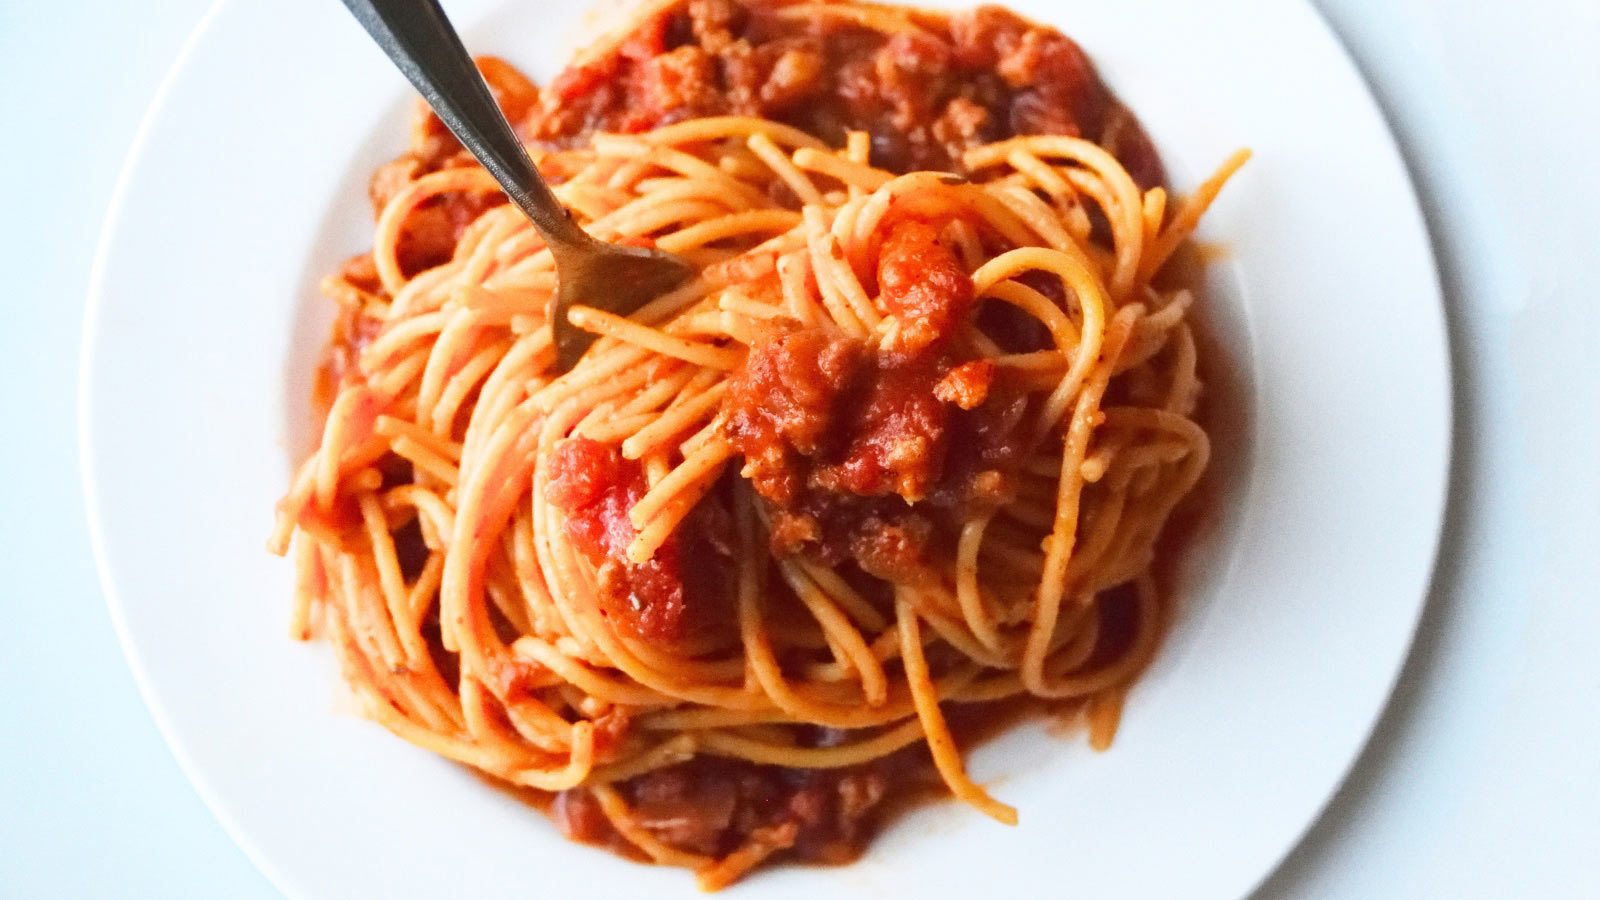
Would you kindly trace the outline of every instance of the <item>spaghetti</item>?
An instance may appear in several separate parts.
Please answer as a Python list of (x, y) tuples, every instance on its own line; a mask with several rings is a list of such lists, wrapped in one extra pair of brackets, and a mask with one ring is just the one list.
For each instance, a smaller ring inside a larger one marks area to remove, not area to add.
[[(600, 338), (572, 371), (557, 374), (545, 312), (556, 278), (551, 255), (514, 207), (492, 203), (494, 181), (476, 165), (447, 166), (412, 179), (388, 198), (378, 218), (369, 291), (338, 283), (347, 310), (322, 437), (282, 500), (271, 549), (294, 555), (299, 576), (293, 632), (330, 640), (366, 713), (406, 740), (515, 785), (555, 794), (558, 818), (569, 832), (656, 862), (695, 869), (703, 888), (718, 889), (775, 855), (836, 861), (850, 857), (872, 812), (901, 784), (882, 777), (889, 762), (928, 757), (948, 791), (996, 820), (1013, 825), (1019, 814), (968, 776), (952, 722), (1008, 702), (1082, 702), (1095, 748), (1108, 746), (1128, 687), (1152, 658), (1171, 607), (1149, 574), (1164, 524), (1206, 467), (1207, 436), (1192, 418), (1200, 387), (1187, 290), (1156, 286), (1160, 269), (1246, 154), (1240, 153), (1175, 210), (1098, 143), (1062, 135), (1017, 136), (962, 151), (962, 176), (875, 166), (865, 132), (848, 133), (838, 148), (783, 122), (727, 114), (535, 152), (542, 169), (567, 176), (554, 190), (585, 228), (604, 240), (651, 244), (693, 260), (699, 276), (626, 318), (579, 305), (570, 320)], [(446, 261), (409, 272), (403, 241), (418, 212), (446, 195), (473, 206)]]

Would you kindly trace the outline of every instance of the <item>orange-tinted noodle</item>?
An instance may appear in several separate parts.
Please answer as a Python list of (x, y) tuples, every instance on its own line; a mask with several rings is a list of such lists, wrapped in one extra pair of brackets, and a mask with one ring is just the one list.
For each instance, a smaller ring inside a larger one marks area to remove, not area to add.
[[(556, 279), (550, 252), (476, 165), (436, 167), (386, 191), (369, 266), (334, 285), (347, 310), (330, 364), (331, 401), (320, 440), (283, 499), (271, 548), (294, 556), (299, 573), (294, 632), (330, 640), (366, 713), (406, 740), (518, 786), (559, 794), (555, 813), (570, 834), (696, 872), (703, 887), (718, 888), (774, 857), (842, 861), (856, 852), (882, 802), (928, 761), (949, 792), (996, 820), (1015, 824), (1020, 812), (968, 775), (955, 721), (1024, 700), (1083, 703), (1093, 745), (1108, 746), (1128, 688), (1154, 655), (1172, 606), (1149, 574), (1164, 524), (1207, 466), (1208, 437), (1192, 418), (1200, 388), (1188, 290), (1157, 289), (1151, 282), (1245, 153), (1232, 157), (1192, 200), (1169, 200), (1096, 142), (1067, 135), (1025, 135), (959, 150), (961, 177), (876, 167), (866, 131), (846, 131), (834, 145), (779, 121), (728, 115), (686, 119), (635, 134), (601, 134), (535, 155), (581, 224), (602, 239), (654, 245), (688, 257), (701, 271), (696, 279), (626, 318), (578, 306), (571, 321), (601, 336), (574, 370), (557, 374), (545, 312)], [(417, 267), (418, 216), (467, 208), (450, 250)], [(891, 7), (837, 7), (890, 18)]]

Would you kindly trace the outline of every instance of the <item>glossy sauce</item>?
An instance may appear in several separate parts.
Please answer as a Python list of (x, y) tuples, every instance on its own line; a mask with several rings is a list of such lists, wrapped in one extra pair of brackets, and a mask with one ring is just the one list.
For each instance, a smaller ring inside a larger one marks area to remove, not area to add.
[(528, 138), (558, 143), (580, 140), (593, 131), (637, 132), (684, 119), (725, 114), (762, 116), (792, 124), (839, 146), (850, 129), (870, 134), (873, 164), (893, 170), (957, 170), (963, 150), (1018, 134), (1063, 134), (1087, 137), (1111, 149), (1141, 184), (1152, 187), (1163, 179), (1159, 157), (1131, 114), (1105, 89), (1083, 51), (1070, 38), (993, 5), (944, 15), (912, 12), (917, 28), (890, 36), (835, 16), (783, 17), (777, 4), (747, 4), (729, 0), (692, 0), (653, 18), (618, 46), (558, 75), (525, 127)]
[[(1143, 187), (1162, 182), (1162, 165), (1143, 129), (1099, 80), (1086, 56), (1069, 38), (992, 6), (945, 16), (913, 11), (917, 32), (888, 36), (835, 17), (781, 17), (777, 4), (690, 0), (655, 16), (614, 47), (560, 74), (543, 92), (499, 59), (477, 61), (497, 99), (524, 139), (554, 148), (580, 145), (595, 131), (636, 132), (690, 118), (729, 113), (773, 117), (841, 145), (848, 130), (869, 133), (872, 164), (898, 172), (925, 169), (958, 171), (965, 149), (1021, 133), (1087, 136), (1113, 152)], [(959, 515), (1010, 500), (1026, 398), (995, 381), (993, 369), (950, 338), (972, 315), (1009, 352), (1036, 350), (1048, 340), (1036, 324), (993, 302), (975, 309), (971, 280), (936, 223), (906, 217), (889, 232), (875, 276), (886, 310), (904, 324), (892, 347), (874, 349), (839, 335), (780, 324), (732, 376), (722, 411), (725, 434), (742, 453), (752, 485), (770, 509), (776, 553), (807, 553), (855, 577), (908, 578), (933, 555), (951, 553)], [(923, 746), (915, 745), (872, 763), (840, 770), (797, 770), (705, 757), (630, 779), (618, 786), (636, 819), (662, 842), (716, 857), (776, 828), (793, 833), (788, 859), (827, 863), (850, 862), (891, 814), (945, 791)], [(732, 538), (726, 484), (713, 491), (647, 564), (627, 563), (624, 551), (637, 534), (626, 513), (645, 491), (644, 474), (613, 447), (576, 437), (558, 445), (546, 498), (565, 511), (567, 537), (598, 567), (601, 611), (623, 634), (669, 646), (692, 641), (732, 621)], [(399, 265), (407, 276), (448, 260), (466, 225), (504, 197), (450, 193), (429, 200), (407, 219), (399, 244)], [(409, 152), (376, 172), (369, 189), (375, 212), (416, 177), (470, 160), (434, 116), (419, 107)], [(567, 836), (637, 857), (637, 851), (612, 830), (591, 794), (581, 789), (554, 795), (517, 790), (548, 812)], [(328, 386), (359, 375), (353, 362), (382, 325), (344, 304), (321, 379)], [(949, 704), (946, 713), (965, 747), (1042, 708), (1040, 703)], [(383, 296), (369, 254), (353, 258), (336, 280), (336, 290)], [(805, 727), (802, 741), (819, 746), (845, 739), (841, 732)], [(404, 565), (415, 567), (422, 551), (419, 533), (405, 540)], [(439, 660), (441, 671), (454, 671), (453, 657)]]

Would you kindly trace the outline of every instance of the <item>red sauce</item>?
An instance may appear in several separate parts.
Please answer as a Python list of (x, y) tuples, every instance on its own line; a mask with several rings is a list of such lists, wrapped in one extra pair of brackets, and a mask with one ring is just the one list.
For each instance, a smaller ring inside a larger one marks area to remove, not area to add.
[(730, 377), (724, 404), (724, 430), (746, 459), (746, 474), (759, 494), (780, 503), (791, 503), (805, 489), (803, 474), (792, 463), (793, 457), (817, 457), (828, 451), (836, 419), (842, 415), (842, 388), (862, 369), (865, 347), (858, 341), (812, 329), (778, 334), (751, 350), (743, 366)]
[(894, 342), (896, 350), (914, 354), (934, 343), (966, 315), (974, 302), (974, 287), (965, 269), (952, 251), (939, 242), (937, 230), (929, 223), (918, 221), (897, 222), (882, 244), (877, 274), (881, 300), (887, 311), (899, 318), (900, 328)]
[[(795, 125), (838, 145), (850, 129), (871, 135), (873, 163), (894, 171), (921, 169), (959, 170), (963, 150), (1017, 134), (1065, 134), (1089, 137), (1112, 151), (1143, 187), (1162, 182), (1163, 168), (1152, 144), (1130, 112), (1104, 87), (1084, 52), (1070, 38), (998, 7), (986, 6), (947, 15), (913, 11), (917, 32), (890, 36), (837, 17), (786, 19), (775, 13), (784, 0), (688, 0), (652, 17), (615, 47), (561, 73), (542, 91), (504, 60), (485, 56), (476, 61), (495, 98), (522, 138), (557, 148), (579, 144), (596, 130), (634, 132), (693, 117), (732, 113), (766, 116)], [(401, 271), (408, 276), (448, 261), (465, 227), (486, 209), (504, 202), (501, 194), (453, 193), (432, 197), (406, 218), (396, 249)], [(419, 101), (408, 152), (376, 171), (368, 187), (374, 213), (414, 180), (439, 169), (473, 162), (440, 121)], [(369, 256), (361, 255), (338, 276), (347, 288), (384, 297)], [(347, 326), (333, 344), (356, 343), (359, 329)], [(349, 368), (335, 361), (329, 383)], [(1037, 334), (1022, 343), (1039, 344)]]
[(1019, 134), (1083, 135), (1108, 147), (1144, 186), (1162, 181), (1160, 160), (1138, 123), (1102, 84), (1085, 54), (1073, 41), (1053, 29), (1034, 25), (1006, 10), (990, 6), (950, 14), (912, 13), (919, 30), (889, 36), (839, 18), (819, 16), (796, 20), (773, 14), (781, 4), (715, 0), (691, 0), (657, 15), (616, 47), (558, 75), (522, 127), (526, 136), (559, 145), (577, 142), (593, 131), (636, 132), (690, 118), (724, 114), (756, 115), (787, 122), (839, 145), (849, 129), (871, 134), (873, 163), (893, 170), (958, 169), (961, 153), (970, 147)]
[(312, 399), (320, 426), (338, 393), (341, 384), (348, 378), (361, 378), (358, 362), (362, 352), (377, 336), (384, 324), (382, 320), (363, 314), (361, 307), (350, 305), (341, 307), (335, 321), (330, 340), (325, 350), (313, 384)]
[[(636, 132), (690, 118), (731, 113), (775, 118), (841, 145), (848, 130), (869, 133), (872, 164), (894, 171), (959, 170), (961, 154), (973, 146), (1021, 134), (1067, 134), (1093, 139), (1112, 152), (1145, 188), (1162, 182), (1162, 164), (1138, 122), (1104, 87), (1084, 53), (1071, 39), (994, 6), (945, 15), (911, 12), (919, 32), (889, 36), (831, 16), (786, 19), (773, 13), (782, 2), (690, 0), (656, 15), (613, 48), (563, 72), (541, 92), (507, 64), (489, 57), (477, 60), (497, 100), (524, 139), (558, 149), (581, 144), (595, 131)], [(1008, 352), (1040, 349), (1050, 340), (1037, 323), (996, 302), (974, 308), (972, 284), (957, 256), (939, 238), (939, 222), (897, 221), (881, 250), (874, 289), (902, 325), (896, 339), (880, 350), (822, 331), (781, 327), (731, 376), (722, 412), (725, 433), (745, 457), (745, 473), (772, 513), (774, 551), (814, 555), (871, 589), (866, 576), (909, 578), (932, 556), (952, 551), (956, 513), (1009, 501), (1027, 399), (995, 381), (993, 367), (950, 338), (970, 315)], [(923, 748), (915, 746), (867, 765), (832, 771), (800, 771), (706, 757), (631, 779), (618, 785), (636, 818), (657, 837), (683, 850), (719, 856), (762, 834), (790, 834), (789, 859), (834, 863), (851, 861), (895, 806), (940, 785)], [(622, 633), (670, 647), (695, 640), (733, 622), (731, 526), (726, 492), (719, 486), (646, 564), (627, 562), (625, 549), (637, 535), (626, 513), (646, 490), (644, 472), (614, 447), (577, 437), (561, 443), (552, 459), (547, 499), (565, 511), (567, 537), (598, 567), (600, 612)], [(408, 217), (398, 245), (400, 267), (407, 276), (447, 261), (467, 224), (503, 197), (450, 193), (429, 200)], [(375, 212), (419, 176), (470, 161), (441, 123), (420, 105), (408, 153), (376, 172), (369, 189)], [(549, 810), (567, 836), (638, 855), (610, 826), (591, 794), (581, 789), (557, 794)], [(344, 378), (378, 326), (347, 303), (324, 374), (333, 384)], [(964, 743), (1015, 718), (992, 703), (946, 709)], [(369, 256), (361, 256), (340, 273), (341, 291), (384, 296)], [(419, 532), (403, 536), (402, 564), (409, 572), (427, 556)], [(842, 739), (840, 732), (807, 728), (806, 739), (818, 746)], [(453, 677), (454, 657), (439, 648), (437, 665)], [(1129, 632), (1124, 608), (1114, 628)]]
[(955, 343), (953, 336), (974, 313), (974, 287), (958, 257), (940, 238), (939, 222), (897, 220), (880, 250), (876, 284), (886, 311), (900, 323), (894, 339), (875, 349), (819, 329), (794, 329), (754, 345), (744, 365), (732, 374), (722, 408), (724, 433), (746, 459), (745, 474), (771, 508), (773, 550), (781, 554), (809, 553), (830, 564), (853, 562), (870, 575), (897, 580), (918, 574), (933, 554), (947, 552), (956, 535), (958, 514), (974, 503), (992, 505), (1010, 498), (1009, 469), (1019, 454), (1017, 425), (1027, 405), (1024, 399), (992, 385), (994, 365)]
[(559, 444), (551, 459), (547, 499), (566, 512), (565, 531), (571, 542), (597, 566), (599, 613), (625, 634), (660, 644), (674, 645), (719, 629), (730, 617), (731, 546), (726, 520), (716, 503), (702, 504), (693, 519), (682, 526), (644, 564), (628, 561), (625, 550), (638, 535), (627, 513), (647, 490), (646, 480), (640, 463), (623, 458), (617, 447), (576, 436)]
[(933, 388), (934, 396), (942, 402), (950, 403), (964, 410), (971, 410), (982, 405), (988, 399), (988, 391), (995, 373), (995, 363), (988, 358), (963, 363), (950, 369)]
[[(916, 325), (888, 350), (823, 330), (782, 326), (752, 348), (744, 364), (731, 375), (722, 410), (724, 432), (746, 458), (746, 474), (772, 513), (774, 549), (780, 553), (806, 553), (884, 579), (911, 579), (954, 543), (956, 512), (973, 503), (995, 504), (1009, 498), (1005, 474), (1018, 455), (1017, 428), (1026, 402), (993, 384), (993, 365), (956, 346), (952, 336), (975, 311), (973, 284), (953, 251), (940, 241), (936, 222), (899, 222), (882, 249), (876, 278), (888, 312)], [(752, 841), (777, 841), (789, 860), (838, 864), (854, 860), (888, 814), (938, 780), (922, 748), (914, 747), (866, 765), (833, 771), (793, 770), (704, 757), (628, 780), (618, 786), (635, 822), (672, 847), (715, 858)], [(625, 514), (645, 489), (641, 470), (611, 448), (579, 437), (565, 442), (553, 463), (550, 499), (568, 511), (568, 532), (575, 544), (601, 562), (602, 584), (635, 533)], [(636, 852), (611, 826), (591, 794), (581, 789), (558, 794), (550, 812), (565, 835), (627, 854)], [(701, 599), (677, 581), (676, 543), (658, 554), (670, 615), (686, 615)], [(635, 616), (643, 633), (657, 618), (635, 605), (619, 610), (613, 597), (602, 601), (615, 617)], [(806, 728), (805, 737), (818, 746), (843, 739), (842, 732)], [(978, 724), (994, 717), (973, 713)], [(644, 598), (644, 609), (663, 600)]]
[[(796, 770), (717, 758), (700, 758), (630, 779), (619, 787), (635, 821), (658, 839), (680, 850), (716, 857), (732, 852), (757, 833), (782, 834), (792, 841), (785, 854), (794, 861), (840, 865), (854, 860), (882, 822), (891, 789), (903, 794), (919, 784), (938, 785), (937, 775), (919, 748), (911, 748), (869, 764), (837, 770)], [(638, 852), (612, 828), (592, 794), (580, 789), (559, 793), (549, 811), (566, 837), (632, 855)], [(818, 741), (837, 740), (838, 732), (815, 729)]]
[[(991, 366), (983, 361), (960, 361), (937, 345), (924, 355), (908, 358), (864, 350), (838, 337), (823, 347), (853, 346), (853, 361), (838, 378), (806, 380), (785, 375), (817, 376), (816, 357), (805, 355), (822, 341), (813, 331), (791, 332), (752, 349), (747, 365), (734, 373), (723, 406), (723, 431), (745, 456), (748, 476), (772, 512), (774, 552), (807, 553), (830, 565), (850, 560), (878, 578), (900, 579), (920, 571), (926, 558), (949, 549), (961, 514), (974, 506), (991, 507), (1011, 499), (1011, 471), (1020, 458), (1020, 425), (1027, 398), (988, 385)], [(841, 353), (825, 348), (821, 358)]]
[(749, 475), (761, 496), (783, 508), (804, 504), (806, 491), (871, 497), (895, 494), (909, 503), (922, 499), (941, 475), (950, 406), (935, 395), (935, 387), (954, 365), (945, 338), (969, 313), (975, 292), (970, 278), (931, 224), (914, 221), (898, 225), (882, 248), (878, 276), (884, 307), (902, 323), (892, 349), (868, 349), (857, 341), (811, 328), (782, 333), (752, 348), (745, 364), (732, 375), (723, 408), (725, 433), (750, 463)]
[(921, 500), (942, 469), (949, 409), (932, 394), (933, 385), (942, 375), (940, 360), (929, 358), (899, 359), (879, 351), (846, 387), (845, 401), (848, 412), (836, 436), (837, 451), (813, 462), (808, 481), (813, 489), (839, 494), (874, 496), (895, 494), (907, 501)]
[(549, 461), (550, 477), (546, 493), (547, 499), (567, 512), (566, 533), (575, 545), (591, 556), (621, 556), (637, 534), (627, 515), (628, 511), (646, 491), (645, 477), (639, 462), (623, 458), (616, 447), (580, 436), (561, 443)]
[[(402, 273), (407, 277), (449, 261), (465, 227), (488, 209), (506, 202), (502, 194), (450, 193), (435, 196), (423, 202), (406, 218), (397, 241), (396, 254)], [(421, 176), (443, 168), (474, 164), (472, 159), (440, 120), (419, 101), (413, 124), (408, 152), (379, 168), (369, 182), (368, 193), (375, 217), (395, 195)], [(511, 65), (496, 57), (484, 56), (475, 60), (496, 101), (511, 122), (521, 122), (529, 116), (540, 95), (536, 86)]]

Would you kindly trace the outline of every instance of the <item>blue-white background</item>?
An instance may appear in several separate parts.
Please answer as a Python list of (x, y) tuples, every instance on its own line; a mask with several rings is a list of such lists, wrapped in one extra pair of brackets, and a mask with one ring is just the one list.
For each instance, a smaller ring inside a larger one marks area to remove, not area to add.
[[(1456, 374), (1456, 459), (1442, 557), (1416, 649), (1374, 740), (1323, 819), (1261, 892), (1263, 897), (1600, 897), (1600, 168), (1600, 1), (1538, 0), (1518, 4), (1441, 0), (1319, 0), (1319, 6), (1356, 57), (1396, 130), (1423, 198), (1446, 289)], [(0, 0), (0, 497), (0, 897), (272, 897), (275, 892), (211, 818), (161, 742), (122, 658), (101, 598), (86, 535), (76, 452), (77, 360), (85, 290), (101, 216), (144, 107), (209, 1)]]

